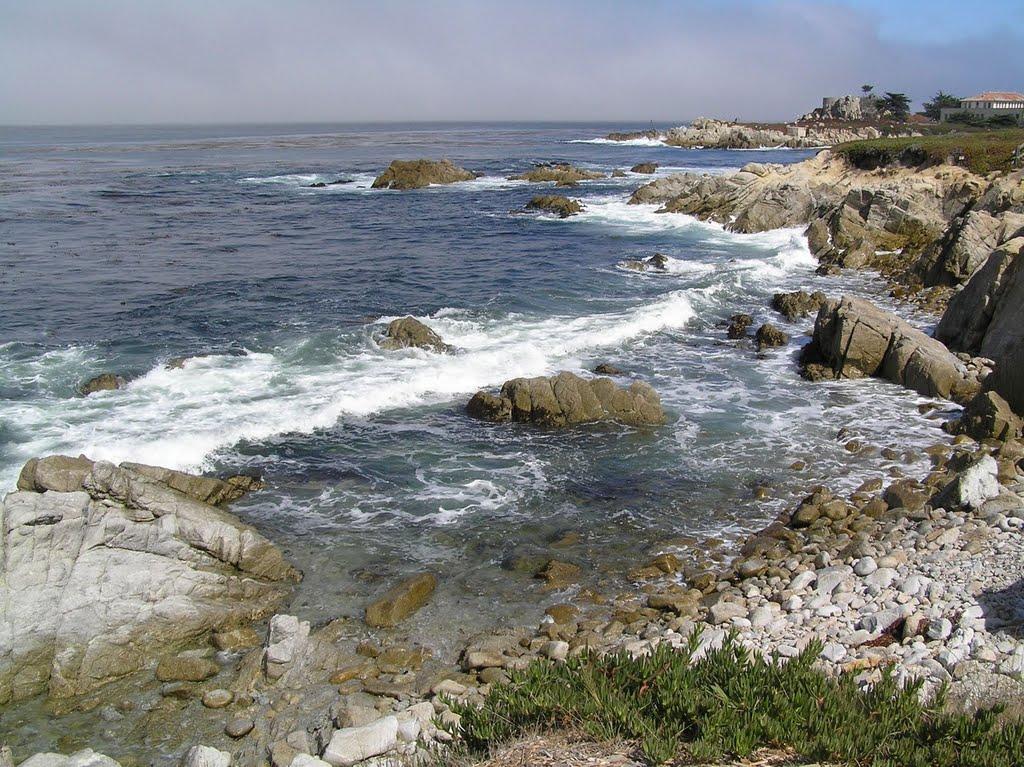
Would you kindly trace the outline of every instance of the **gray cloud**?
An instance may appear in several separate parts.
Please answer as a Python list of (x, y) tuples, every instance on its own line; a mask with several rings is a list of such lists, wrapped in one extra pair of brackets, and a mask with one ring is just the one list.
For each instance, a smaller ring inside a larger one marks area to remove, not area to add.
[(876, 18), (840, 4), (813, 2), (539, 2), (531, 0), (503, 4), (453, 0), (428, 3), (240, 0), (157, 2), (123, 0), (0, 2), (0, 123), (430, 120), (500, 119), (673, 121), (704, 114), (751, 119), (784, 119), (813, 107), (821, 95), (854, 91), (863, 81), (906, 92), (919, 101), (940, 88), (962, 94), (979, 89), (1024, 89), (1024, 64), (1018, 30), (948, 43), (913, 44), (880, 37)]

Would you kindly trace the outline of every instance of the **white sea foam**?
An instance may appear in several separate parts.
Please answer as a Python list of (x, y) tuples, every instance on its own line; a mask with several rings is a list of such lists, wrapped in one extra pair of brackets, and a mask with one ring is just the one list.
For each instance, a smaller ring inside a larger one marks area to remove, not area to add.
[[(370, 189), (376, 177), (373, 173), (303, 173), (247, 177), (240, 179), (240, 183), (249, 184), (275, 186), (290, 189), (300, 189), (318, 193), (331, 192), (350, 192), (357, 191), (362, 192)], [(335, 184), (331, 183), (343, 179), (351, 179), (351, 183)], [(316, 183), (324, 183), (328, 186), (315, 188), (310, 185)]]
[(458, 354), (440, 355), (414, 349), (382, 352), (370, 338), (370, 328), (348, 339), (347, 352), (311, 362), (305, 343), (289, 349), (235, 356), (219, 355), (190, 359), (180, 370), (158, 366), (120, 390), (94, 394), (86, 398), (55, 398), (7, 401), (0, 415), (24, 432), (0, 481), (0, 486), (11, 486), (19, 464), (31, 456), (59, 452), (115, 461), (132, 460), (185, 469), (200, 468), (211, 453), (244, 440), (262, 440), (275, 435), (327, 428), (345, 416), (365, 417), (382, 411), (457, 400), (480, 388), (497, 385), (509, 378), (545, 374), (562, 368), (580, 369), (584, 355), (601, 347), (614, 347), (662, 329), (684, 327), (694, 313), (685, 291), (675, 291), (655, 301), (621, 312), (574, 317), (480, 319), (448, 310), (428, 321), (446, 340), (460, 349)]
[(669, 147), (662, 138), (648, 138), (644, 137), (624, 140), (614, 140), (602, 137), (596, 138), (571, 140), (567, 143), (610, 145), (630, 147)]

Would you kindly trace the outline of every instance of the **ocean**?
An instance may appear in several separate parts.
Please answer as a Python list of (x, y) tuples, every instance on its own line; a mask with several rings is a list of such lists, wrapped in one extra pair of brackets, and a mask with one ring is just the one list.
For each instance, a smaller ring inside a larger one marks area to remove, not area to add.
[[(884, 459), (879, 448), (933, 443), (941, 421), (918, 410), (919, 396), (879, 380), (813, 384), (800, 380), (795, 359), (813, 320), (790, 324), (768, 307), (773, 292), (800, 288), (869, 296), (890, 306), (881, 281), (867, 274), (821, 277), (799, 229), (742, 236), (685, 215), (626, 204), (632, 190), (651, 179), (682, 171), (723, 173), (751, 162), (791, 163), (813, 156), (811, 150), (724, 151), (676, 149), (648, 141), (615, 144), (599, 139), (622, 124), (390, 124), (37, 128), (0, 128), (0, 489), (12, 490), (22, 463), (32, 456), (59, 453), (215, 472), (259, 471), (268, 485), (231, 509), (279, 544), (306, 576), (288, 610), (306, 619), (358, 616), (367, 602), (400, 578), (428, 569), (439, 575), (438, 593), (402, 630), (442, 655), (455, 653), (470, 633), (498, 624), (536, 623), (544, 605), (563, 600), (518, 565), (554, 555), (583, 567), (581, 584), (611, 594), (628, 587), (624, 572), (655, 553), (686, 551), (708, 536), (729, 541), (766, 523), (815, 482), (850, 491), (866, 476), (927, 466), (920, 452)], [(648, 430), (602, 424), (559, 431), (475, 422), (463, 410), (472, 393), (514, 377), (586, 371), (605, 361), (655, 386), (669, 415), (668, 425)], [(527, 200), (552, 188), (505, 178), (553, 159), (604, 172), (648, 161), (660, 164), (656, 173), (585, 182), (561, 193), (583, 200), (584, 212), (567, 220), (521, 212)], [(372, 180), (392, 159), (445, 158), (484, 175), (473, 181), (412, 191), (372, 190)], [(374, 339), (391, 319), (411, 313), (458, 349), (453, 355), (379, 349)], [(788, 347), (759, 354), (749, 342), (728, 341), (722, 322), (739, 311), (778, 325), (793, 337)], [(130, 379), (125, 389), (80, 397), (78, 384), (105, 370)], [(660, 252), (670, 257), (664, 273), (632, 271), (622, 263)], [(844, 444), (853, 437), (872, 448), (852, 455)]]

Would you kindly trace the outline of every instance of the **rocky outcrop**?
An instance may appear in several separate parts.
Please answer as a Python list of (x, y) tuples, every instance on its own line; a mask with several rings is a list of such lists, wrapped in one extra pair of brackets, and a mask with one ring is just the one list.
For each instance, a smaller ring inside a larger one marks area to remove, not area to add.
[(817, 313), (823, 303), (827, 300), (825, 295), (819, 291), (809, 294), (803, 290), (787, 293), (776, 293), (772, 300), (772, 308), (784, 316), (787, 320), (791, 322)]
[(378, 344), (382, 349), (393, 350), (414, 347), (440, 353), (448, 353), (452, 352), (452, 347), (443, 341), (437, 333), (423, 323), (410, 315), (390, 322), (383, 336), (378, 340)]
[(643, 174), (649, 175), (655, 173), (659, 166), (657, 163), (649, 162), (644, 162), (633, 165), (630, 169), (632, 173)]
[(813, 379), (828, 378), (855, 378), (877, 376), (904, 386), (926, 396), (938, 396), (964, 403), (970, 400), (980, 389), (978, 381), (972, 378), (963, 363), (939, 342), (895, 316), (861, 299), (843, 297), (839, 300), (828, 300), (822, 305), (816, 320), (812, 342), (804, 351), (805, 375)]
[(654, 140), (661, 139), (662, 135), (656, 130), (649, 130), (625, 132), (613, 132), (608, 134), (607, 139), (613, 141), (633, 141), (639, 139), (649, 139)]
[(698, 118), (688, 126), (673, 128), (666, 133), (663, 140), (667, 145), (689, 148), (746, 149), (787, 147), (792, 148), (813, 148), (830, 146), (849, 141), (880, 138), (881, 134), (877, 128), (824, 125), (802, 126), (802, 130), (789, 130), (790, 126), (770, 126), (729, 122), (706, 118)]
[(561, 218), (566, 218), (581, 213), (584, 209), (580, 201), (557, 195), (536, 195), (524, 206), (528, 210), (534, 210), (556, 214)]
[(403, 190), (421, 188), (437, 184), (448, 184), (475, 179), (475, 174), (446, 160), (437, 161), (422, 159), (409, 161), (394, 160), (387, 169), (374, 180), (371, 188)]
[(788, 335), (770, 323), (764, 323), (757, 331), (755, 335), (755, 343), (758, 349), (781, 347), (789, 343), (789, 339)]
[(755, 320), (751, 315), (743, 313), (739, 313), (731, 316), (727, 324), (727, 337), (731, 339), (739, 339), (747, 337), (749, 329)]
[(535, 166), (532, 170), (508, 177), (512, 180), (522, 180), (534, 183), (552, 182), (560, 186), (570, 186), (582, 181), (600, 179), (606, 177), (600, 172), (583, 170), (567, 163), (547, 163)]
[(2, 522), (0, 600), (0, 703), (47, 692), (54, 698), (74, 697), (156, 662), (216, 629), (242, 624), (270, 613), (300, 577), (271, 542), (230, 514), (196, 498), (220, 501), (237, 496), (238, 484), (195, 477), (157, 468), (57, 456), (30, 461), (21, 474), (18, 491), (8, 494), (0, 508)]
[(425, 605), (436, 588), (437, 580), (433, 574), (423, 573), (406, 580), (392, 588), (379, 599), (369, 605), (366, 610), (365, 621), (370, 627), (394, 627)]
[(1008, 241), (992, 253), (971, 278), (963, 289), (952, 298), (935, 332), (936, 337), (951, 348), (999, 361), (1021, 337), (1024, 326), (1024, 258), (1021, 254), (1024, 249), (1024, 235)]
[(898, 280), (907, 291), (927, 287), (947, 287), (962, 283), (986, 263), (993, 247), (1013, 249), (1024, 219), (1024, 173), (1017, 172), (994, 178), (983, 178), (962, 167), (946, 164), (917, 167), (891, 166), (867, 170), (853, 166), (844, 157), (824, 151), (812, 159), (789, 166), (750, 163), (735, 173), (715, 176), (686, 173), (665, 177), (637, 189), (629, 202), (636, 204), (661, 204), (660, 212), (684, 213), (718, 223), (735, 232), (756, 232), (785, 227), (805, 227), (810, 249), (823, 265), (853, 268), (870, 267)]
[(472, 398), (467, 407), (469, 414), (475, 417), (496, 422), (522, 422), (551, 427), (560, 427), (593, 422), (610, 421), (639, 426), (660, 425), (667, 421), (657, 393), (646, 383), (634, 382), (627, 388), (620, 387), (608, 378), (585, 379), (572, 373), (563, 372), (554, 377), (518, 378), (506, 382), (497, 396), (481, 391)]
[[(189, 474), (184, 472), (136, 463), (126, 462), (121, 464), (122, 468), (151, 479), (202, 503), (216, 506), (232, 502), (249, 492), (261, 489), (265, 485), (259, 477), (250, 475), (236, 475), (220, 478)], [(17, 489), (41, 493), (50, 490), (58, 492), (73, 492), (84, 489), (85, 478), (93, 471), (94, 462), (84, 456), (74, 457), (59, 455), (30, 459), (23, 467), (17, 482)]]
[(84, 397), (97, 392), (115, 390), (123, 388), (127, 385), (127, 380), (122, 376), (112, 373), (107, 372), (96, 376), (82, 383), (79, 387), (79, 391)]

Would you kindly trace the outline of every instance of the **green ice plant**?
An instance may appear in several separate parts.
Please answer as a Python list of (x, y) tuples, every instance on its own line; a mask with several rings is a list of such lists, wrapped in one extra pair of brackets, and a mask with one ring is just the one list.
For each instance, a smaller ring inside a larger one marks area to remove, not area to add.
[(508, 683), (493, 685), (482, 706), (453, 704), (461, 718), (463, 743), (476, 754), (534, 729), (572, 728), (596, 740), (624, 739), (636, 742), (645, 760), (653, 765), (676, 759), (710, 762), (747, 756), (764, 747), (786, 748), (802, 759), (862, 767), (1010, 767), (1024, 764), (1024, 725), (1021, 721), (999, 722), (999, 709), (983, 710), (972, 716), (944, 712), (944, 689), (927, 703), (920, 700), (921, 681), (902, 687), (887, 670), (873, 686), (862, 690), (852, 675), (828, 676), (814, 665), (822, 646), (814, 641), (798, 656), (787, 661), (752, 654), (730, 635), (719, 647), (697, 657), (700, 635), (695, 633), (679, 651), (663, 644), (646, 656), (635, 658), (623, 652), (603, 656), (587, 652), (559, 665), (540, 660), (512, 674)]

